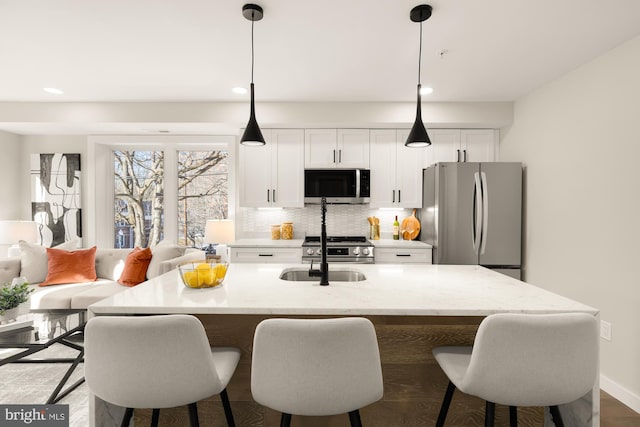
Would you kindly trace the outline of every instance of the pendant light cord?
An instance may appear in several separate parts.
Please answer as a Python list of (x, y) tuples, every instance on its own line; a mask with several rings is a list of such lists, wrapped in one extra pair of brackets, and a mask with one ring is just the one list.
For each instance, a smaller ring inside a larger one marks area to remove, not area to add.
[(422, 42), (422, 20), (420, 23), (420, 33), (419, 52), (419, 57), (418, 76), (418, 84), (421, 84), (421, 62)]
[(251, 84), (255, 83), (254, 82), (254, 30), (254, 24), (255, 20), (254, 13), (256, 13), (252, 11), (252, 17), (251, 22), (252, 20), (251, 27), (251, 53), (252, 51), (251, 58)]

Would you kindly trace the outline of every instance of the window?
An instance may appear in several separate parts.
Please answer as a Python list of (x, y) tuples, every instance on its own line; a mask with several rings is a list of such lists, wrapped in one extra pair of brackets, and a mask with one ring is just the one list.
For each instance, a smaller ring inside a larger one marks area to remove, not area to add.
[(206, 220), (211, 219), (233, 218), (234, 212), (235, 195), (233, 191), (234, 177), (235, 136), (90, 136), (89, 163), (94, 165), (89, 176), (95, 180), (95, 190), (88, 199), (88, 212), (87, 243), (105, 247), (127, 248), (152, 246), (163, 240), (195, 247), (202, 247)]
[(119, 248), (147, 247), (155, 245), (162, 240), (164, 229), (163, 191), (164, 185), (164, 153), (160, 151), (123, 151), (115, 150), (113, 154), (114, 160), (114, 216), (115, 232), (114, 247)]
[(207, 242), (203, 242), (205, 226), (207, 219), (223, 219), (228, 218), (228, 153), (225, 149), (216, 151), (178, 151), (178, 243), (183, 245), (201, 247)]

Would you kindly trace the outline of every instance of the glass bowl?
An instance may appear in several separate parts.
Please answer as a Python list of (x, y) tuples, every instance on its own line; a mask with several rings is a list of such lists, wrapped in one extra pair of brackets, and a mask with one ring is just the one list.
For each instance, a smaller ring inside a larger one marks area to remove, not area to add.
[(225, 278), (228, 267), (228, 262), (218, 262), (214, 261), (200, 262), (187, 262), (179, 265), (178, 267), (181, 279), (184, 285), (190, 288), (206, 288), (215, 287), (221, 285)]

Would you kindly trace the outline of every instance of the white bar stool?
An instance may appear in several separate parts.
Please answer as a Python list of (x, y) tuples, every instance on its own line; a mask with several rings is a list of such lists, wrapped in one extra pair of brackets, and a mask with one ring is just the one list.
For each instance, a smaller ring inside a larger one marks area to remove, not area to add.
[(195, 317), (188, 315), (161, 315), (140, 317), (120, 316), (96, 317), (88, 320), (85, 330), (85, 376), (89, 389), (98, 397), (107, 402), (127, 408), (121, 426), (128, 426), (133, 414), (133, 408), (153, 408), (152, 426), (157, 426), (160, 408), (188, 405), (191, 427), (199, 425), (196, 402), (220, 393), (227, 422), (230, 427), (235, 426), (226, 390), (240, 358), (240, 349), (226, 347), (210, 347), (203, 324)]
[(266, 319), (257, 326), (254, 337), (251, 379), (251, 391), (255, 402), (283, 413), (280, 426), (285, 427), (290, 425), (292, 415), (315, 416), (324, 416), (348, 413), (352, 427), (361, 427), (359, 409), (381, 399), (383, 395), (383, 383), (378, 344), (374, 326), (367, 318), (338, 318), (334, 319)]
[(465, 393), (479, 397), (486, 401), (485, 426), (494, 426), (495, 404), (510, 405), (510, 423), (512, 427), (517, 425), (517, 406), (549, 406), (555, 426), (563, 426), (563, 422), (557, 405), (572, 402), (583, 396), (593, 388), (598, 370), (598, 322), (594, 316), (584, 313), (550, 314), (546, 315), (505, 313), (488, 316), (481, 322), (472, 347), (436, 347), (432, 352), (439, 365), (450, 380), (436, 425), (443, 427), (453, 393), (456, 388)]

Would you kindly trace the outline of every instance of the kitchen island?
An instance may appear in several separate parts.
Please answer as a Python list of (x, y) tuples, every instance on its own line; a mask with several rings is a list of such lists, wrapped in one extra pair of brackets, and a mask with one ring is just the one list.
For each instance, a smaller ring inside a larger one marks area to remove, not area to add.
[[(357, 269), (367, 280), (356, 282), (332, 282), (328, 287), (320, 287), (317, 282), (284, 281), (279, 278), (282, 271), (289, 269), (307, 270), (309, 265), (293, 264), (231, 264), (222, 287), (206, 289), (189, 289), (182, 284), (177, 271), (170, 272), (90, 306), (89, 316), (180, 313), (195, 314), (203, 321), (212, 345), (232, 345), (241, 348), (243, 353), (239, 367), (228, 389), (238, 426), (274, 426), (279, 424), (278, 414), (256, 404), (250, 394), (250, 361), (253, 332), (258, 322), (269, 317), (307, 317), (366, 316), (374, 322), (379, 340), (385, 385), (384, 399), (361, 410), (364, 425), (407, 426), (434, 425), (447, 382), (431, 354), (431, 347), (448, 344), (459, 345), (471, 344), (479, 323), (487, 315), (504, 312), (541, 313), (586, 312), (597, 316), (599, 310), (478, 266), (426, 265), (357, 265), (331, 264), (330, 271)], [(598, 387), (578, 402), (561, 407), (567, 425), (599, 426)], [(457, 392), (448, 418), (450, 425), (482, 425), (484, 402)], [(198, 407), (202, 418), (215, 416), (215, 425), (225, 425), (218, 396)], [(540, 408), (522, 408), (519, 413), (520, 425), (541, 425), (543, 416)], [(111, 425), (110, 407), (97, 399), (92, 404), (96, 425)], [(329, 426), (346, 424), (342, 417), (303, 417), (297, 425)], [(187, 409), (165, 410), (179, 426)], [(497, 407), (498, 424), (508, 416), (505, 408)], [(138, 411), (140, 421), (146, 416), (144, 411)]]

